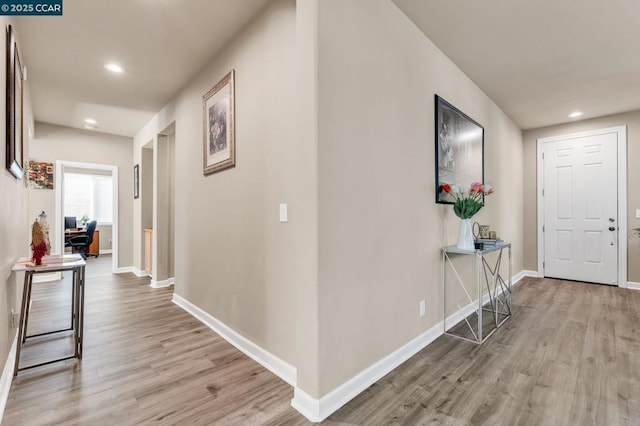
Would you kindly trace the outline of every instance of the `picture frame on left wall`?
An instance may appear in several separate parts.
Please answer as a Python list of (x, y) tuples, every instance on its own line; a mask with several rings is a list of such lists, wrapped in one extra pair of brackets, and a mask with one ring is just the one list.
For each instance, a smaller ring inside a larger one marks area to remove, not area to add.
[(7, 51), (6, 63), (6, 167), (13, 176), (18, 180), (22, 179), (24, 171), (23, 170), (24, 157), (23, 146), (23, 81), (24, 77), (17, 46), (11, 26), (7, 24), (6, 31), (6, 53)]
[(234, 69), (222, 78), (216, 85), (203, 96), (203, 174), (206, 175), (218, 172), (235, 166), (236, 162), (235, 157), (236, 153), (235, 140), (235, 111), (234, 88)]
[(134, 189), (133, 187), (134, 195), (134, 199), (138, 199), (139, 197), (139, 164), (135, 164), (137, 165), (134, 165)]

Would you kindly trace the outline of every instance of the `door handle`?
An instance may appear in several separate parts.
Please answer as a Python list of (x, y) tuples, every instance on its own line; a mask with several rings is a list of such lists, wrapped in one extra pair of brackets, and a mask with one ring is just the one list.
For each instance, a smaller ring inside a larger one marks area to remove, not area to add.
[(615, 222), (615, 219), (613, 218), (609, 218), (610, 223), (611, 222)]
[(611, 226), (607, 229), (609, 229), (609, 231), (614, 231), (617, 229), (615, 227)]

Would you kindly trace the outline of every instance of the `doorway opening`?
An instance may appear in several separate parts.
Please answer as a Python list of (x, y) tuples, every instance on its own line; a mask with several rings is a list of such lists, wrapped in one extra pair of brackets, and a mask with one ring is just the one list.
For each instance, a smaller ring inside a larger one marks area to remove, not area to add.
[(617, 127), (537, 139), (538, 275), (556, 278), (613, 285), (627, 287), (627, 229), (626, 126)]
[(56, 179), (57, 183), (55, 191), (55, 216), (53, 221), (55, 228), (55, 241), (52, 245), (54, 251), (63, 254), (69, 249), (65, 246), (65, 234), (72, 225), (71, 221), (76, 220), (76, 228), (83, 229), (83, 219), (94, 220), (98, 223), (93, 236), (95, 240), (91, 247), (95, 255), (106, 254), (111, 254), (111, 272), (116, 273), (118, 268), (118, 167), (113, 165), (74, 162), (58, 160), (56, 164)]

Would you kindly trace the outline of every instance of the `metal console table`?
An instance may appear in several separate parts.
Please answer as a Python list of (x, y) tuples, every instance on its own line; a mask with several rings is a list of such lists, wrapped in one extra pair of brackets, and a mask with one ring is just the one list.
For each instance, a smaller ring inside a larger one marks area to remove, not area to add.
[[(23, 258), (14, 265), (13, 271), (25, 273), (18, 336), (14, 374), (14, 378), (20, 371), (48, 364), (75, 358), (82, 359), (84, 310), (85, 262), (79, 254), (60, 256), (45, 256), (42, 260), (42, 265), (35, 266), (31, 263), (29, 258)], [(33, 335), (27, 336), (27, 329), (33, 281), (33, 276), (37, 274), (58, 272), (73, 271), (72, 285), (71, 322), (69, 328), (50, 331)], [(23, 367), (19, 366), (21, 348), (28, 338), (36, 337), (73, 330), (74, 354), (68, 356)]]
[[(453, 246), (442, 248), (443, 273), (444, 321), (444, 333), (473, 343), (482, 344), (501, 326), (512, 316), (512, 270), (511, 243), (499, 243), (494, 246), (486, 246), (482, 249), (472, 250), (463, 250)], [(477, 289), (476, 298), (469, 294), (468, 288), (455, 266), (451, 255), (463, 255), (475, 257), (474, 267), (475, 283)], [(449, 265), (459, 285), (462, 289), (469, 303), (461, 307), (460, 298), (454, 302), (458, 309), (457, 313), (447, 318), (447, 265)], [(504, 249), (508, 250), (508, 281), (504, 280), (500, 273)], [(483, 312), (489, 312), (492, 317), (492, 330), (484, 335), (483, 330)], [(471, 337), (465, 337), (454, 329), (457, 324), (461, 324), (462, 331), (466, 330), (462, 323), (463, 319), (471, 333)], [(476, 327), (474, 328), (467, 317), (476, 313)], [(498, 252), (494, 262), (487, 258), (488, 254)]]

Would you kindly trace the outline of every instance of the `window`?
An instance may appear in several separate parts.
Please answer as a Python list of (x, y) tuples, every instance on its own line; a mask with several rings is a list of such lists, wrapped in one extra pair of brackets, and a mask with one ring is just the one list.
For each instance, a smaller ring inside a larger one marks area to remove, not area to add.
[(112, 224), (112, 176), (106, 175), (98, 175), (75, 173), (68, 172), (64, 174), (64, 216), (74, 216), (79, 220), (85, 215), (101, 224)]

